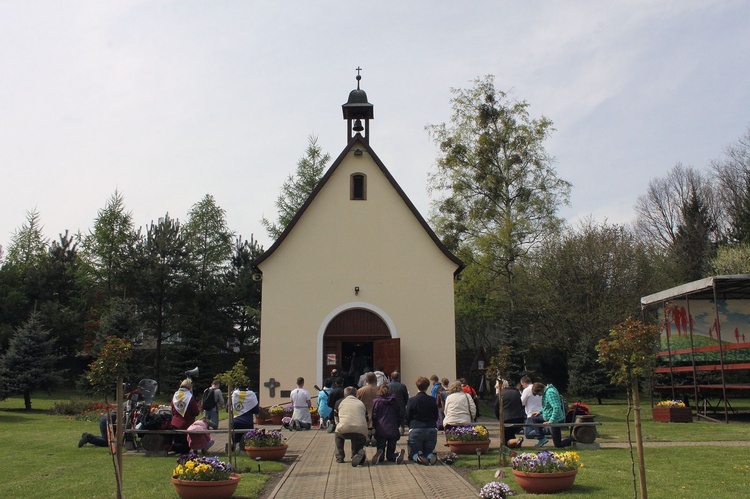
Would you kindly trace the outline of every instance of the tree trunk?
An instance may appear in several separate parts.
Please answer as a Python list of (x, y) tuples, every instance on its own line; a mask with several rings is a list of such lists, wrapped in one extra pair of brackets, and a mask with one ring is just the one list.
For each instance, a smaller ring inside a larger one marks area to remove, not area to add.
[(639, 399), (639, 389), (637, 377), (632, 383), (633, 403), (635, 410), (635, 417), (636, 439), (638, 460), (639, 474), (640, 490), (642, 499), (647, 499), (647, 492), (644, 451), (642, 435), (641, 420), (641, 409)]
[(27, 411), (31, 411), (32, 407), (31, 402), (31, 396), (30, 398), (31, 393), (30, 390), (24, 390), (23, 394), (24, 396), (24, 400), (25, 408)]

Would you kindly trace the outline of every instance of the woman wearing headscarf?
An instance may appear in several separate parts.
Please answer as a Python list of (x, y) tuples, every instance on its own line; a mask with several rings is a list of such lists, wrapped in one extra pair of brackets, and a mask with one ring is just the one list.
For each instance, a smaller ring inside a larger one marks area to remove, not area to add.
[[(192, 393), (192, 381), (186, 379), (180, 384), (180, 388), (174, 393), (172, 400), (171, 409), (172, 414), (171, 425), (172, 429), (186, 430), (195, 422), (196, 418), (200, 413), (200, 409), (196, 400)], [(187, 439), (187, 435), (175, 435), (173, 438), (172, 450), (177, 453), (185, 453), (189, 452), (189, 448)]]

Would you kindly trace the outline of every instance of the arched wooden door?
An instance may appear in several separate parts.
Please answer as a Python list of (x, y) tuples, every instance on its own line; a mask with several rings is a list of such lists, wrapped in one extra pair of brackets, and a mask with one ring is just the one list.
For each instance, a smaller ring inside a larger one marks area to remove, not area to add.
[(400, 370), (400, 342), (398, 338), (393, 338), (385, 322), (376, 314), (366, 309), (351, 309), (343, 312), (333, 318), (326, 328), (323, 340), (323, 378), (330, 376), (331, 370), (335, 368), (344, 376), (347, 384), (351, 384), (354, 379), (358, 378), (362, 370), (366, 366), (373, 370), (381, 366), (388, 375), (395, 370)]

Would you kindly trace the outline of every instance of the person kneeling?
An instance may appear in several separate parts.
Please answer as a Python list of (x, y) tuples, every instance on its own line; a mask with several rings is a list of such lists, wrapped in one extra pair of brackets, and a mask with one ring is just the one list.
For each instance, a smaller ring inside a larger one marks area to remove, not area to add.
[(351, 440), (352, 466), (357, 467), (365, 461), (366, 457), (364, 446), (368, 435), (368, 427), (365, 403), (356, 398), (356, 388), (349, 386), (344, 391), (344, 398), (339, 401), (336, 409), (337, 413), (337, 418), (335, 430), (335, 456), (337, 463), (343, 463), (345, 456), (344, 446), (345, 440)]

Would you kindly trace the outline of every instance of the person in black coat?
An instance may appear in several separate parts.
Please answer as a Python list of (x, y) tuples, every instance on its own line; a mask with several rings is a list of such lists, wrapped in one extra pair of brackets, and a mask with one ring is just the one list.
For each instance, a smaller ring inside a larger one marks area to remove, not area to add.
[[(510, 387), (508, 380), (504, 380), (498, 379), (496, 385), (499, 394), (496, 398), (494, 409), (496, 418), (500, 420), (500, 402), (502, 399), (503, 417), (503, 422), (508, 424), (519, 423), (524, 423), (526, 418), (525, 410), (521, 401), (521, 396), (519, 391)], [(504, 427), (504, 435), (505, 445), (512, 448), (520, 448), (524, 439), (523, 437), (516, 437), (516, 431), (515, 427)]]

